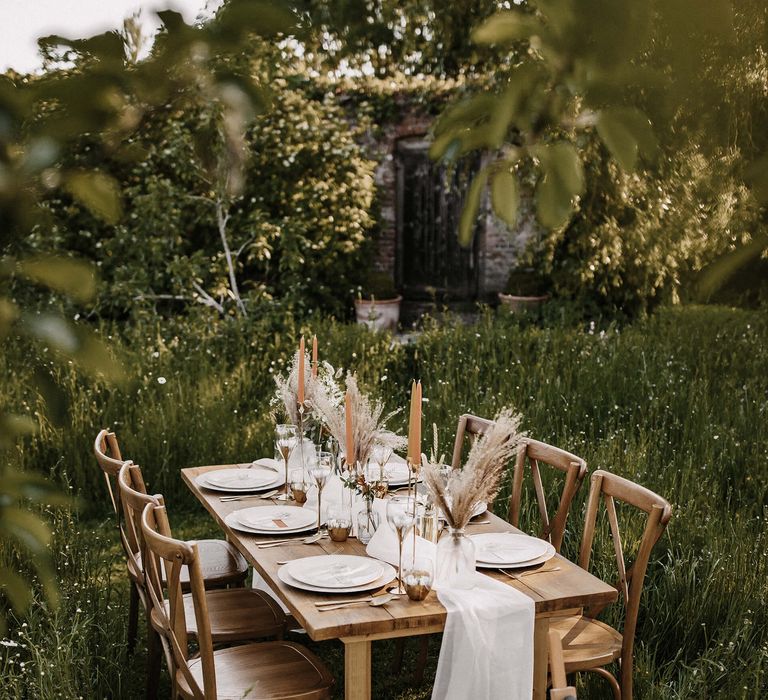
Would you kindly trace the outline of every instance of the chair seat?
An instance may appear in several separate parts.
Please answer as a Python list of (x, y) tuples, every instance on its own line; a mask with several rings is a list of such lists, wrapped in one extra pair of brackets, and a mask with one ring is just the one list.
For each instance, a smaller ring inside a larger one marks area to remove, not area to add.
[(565, 617), (555, 617), (550, 619), (550, 629), (555, 630), (562, 640), (564, 665), (566, 674), (604, 666), (621, 657), (622, 641), (622, 635), (612, 627), (600, 621), (583, 616), (574, 615)]
[[(247, 575), (248, 566), (246, 560), (234, 546), (224, 540), (212, 539), (189, 541), (197, 545), (200, 557), (201, 570), (205, 583), (206, 589), (221, 587), (231, 584), (242, 583)], [(180, 578), (182, 589), (186, 592), (190, 590), (190, 582), (188, 568), (183, 566)], [(137, 573), (129, 560), (129, 575), (133, 580), (137, 580)], [(137, 566), (141, 567), (141, 557), (137, 555)], [(139, 579), (143, 584), (143, 574)]]
[[(333, 678), (319, 659), (307, 649), (294, 643), (280, 641), (251, 644), (223, 649), (213, 652), (218, 700), (277, 700), (282, 698), (294, 700), (320, 700), (330, 697), (330, 689), (333, 684)], [(203, 688), (203, 673), (200, 658), (189, 661), (190, 672), (199, 687)], [(194, 697), (189, 684), (182, 671), (177, 669), (176, 679), (181, 695), (186, 698)]]
[[(206, 596), (212, 639), (215, 644), (230, 643), (280, 635), (284, 632), (285, 616), (281, 608), (267, 593), (254, 589), (234, 588), (208, 591)], [(184, 598), (185, 616), (188, 634), (193, 637), (197, 637), (197, 627), (193, 600), (191, 594), (186, 594)], [(161, 621), (157, 610), (153, 608), (151, 615), (153, 627), (162, 634), (163, 630)], [(169, 602), (165, 601), (166, 613), (169, 616)]]

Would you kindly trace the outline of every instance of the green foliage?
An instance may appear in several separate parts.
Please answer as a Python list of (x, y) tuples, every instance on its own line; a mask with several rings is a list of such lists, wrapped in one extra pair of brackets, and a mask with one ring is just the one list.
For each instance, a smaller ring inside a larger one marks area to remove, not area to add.
[(390, 274), (379, 272), (370, 272), (366, 277), (363, 284), (359, 287), (359, 293), (362, 298), (367, 299), (387, 300), (396, 298), (398, 294), (392, 278)]
[(303, 7), (313, 31), (302, 39), (306, 53), (315, 66), (323, 70), (338, 70), (345, 66), (387, 78), (401, 71), (414, 75), (422, 74), (452, 77), (474, 72), (493, 62), (493, 54), (470, 43), (468, 28), (489, 16), (499, 5), (493, 0), (467, 0), (451, 4), (419, 0), (308, 0)]
[[(226, 232), (234, 260), (234, 269), (247, 309), (257, 313), (260, 303), (276, 300), (303, 313), (314, 307), (344, 315), (348, 290), (360, 278), (362, 258), (372, 237), (373, 163), (365, 158), (339, 106), (307, 97), (302, 91), (274, 81), (271, 110), (257, 117), (247, 132), (243, 144), (248, 153), (240, 191), (233, 197), (221, 191), (216, 155), (208, 156), (202, 146), (218, 137), (210, 122), (216, 117), (205, 104), (188, 110), (169, 110), (144, 123), (132, 138), (132, 145), (145, 155), (139, 163), (111, 163), (122, 194), (126, 215), (117, 226), (105, 226), (59, 190), (44, 199), (49, 217), (25, 242), (30, 249), (45, 249), (53, 244), (91, 258), (109, 282), (92, 309), (98, 314), (116, 317), (151, 311), (159, 305), (179, 311), (189, 304), (208, 301), (207, 294), (228, 313), (236, 307), (217, 215), (219, 203), (227, 217)], [(77, 163), (94, 159), (89, 147), (69, 156)]]
[[(765, 206), (766, 124), (766, 33), (768, 10), (763, 3), (711, 0), (692, 18), (686, 0), (659, 3), (633, 2), (617, 4), (609, 0), (539, 0), (496, 13), (474, 29), (472, 37), (480, 46), (493, 46), (515, 65), (486, 69), (490, 80), (446, 109), (434, 129), (432, 156), (450, 162), (470, 151), (484, 150), (494, 158), (500, 174), (491, 179), (491, 204), (498, 215), (513, 228), (519, 195), (517, 184), (508, 174), (516, 171), (523, 183), (535, 172), (535, 204), (539, 223), (549, 231), (544, 248), (557, 253), (539, 264), (579, 270), (584, 296), (596, 289), (601, 300), (640, 309), (659, 293), (675, 297), (686, 275), (728, 249), (740, 250), (722, 264), (708, 267), (700, 289), (705, 297), (741, 265), (765, 251), (765, 215), (736, 216), (719, 230), (704, 224), (697, 205), (682, 200), (666, 204), (679, 214), (673, 223), (635, 199), (614, 204), (626, 215), (608, 224), (605, 211), (593, 205), (599, 197), (593, 189), (584, 201), (584, 179), (581, 162), (595, 157), (594, 142), (597, 136), (622, 170), (611, 174), (621, 184), (638, 172), (647, 203), (654, 199), (654, 186), (669, 192), (696, 189), (702, 178), (697, 169), (700, 158), (715, 166), (724, 183), (720, 191), (713, 177), (703, 207), (713, 200), (727, 201), (737, 190), (740, 205), (747, 196), (738, 181), (747, 182), (759, 204)], [(476, 218), (478, 191), (485, 187), (487, 171), (479, 172), (464, 212), (468, 220)], [(604, 250), (598, 265), (588, 252), (590, 276), (584, 269), (585, 248)], [(464, 245), (471, 241), (472, 227), (466, 220), (459, 236)], [(615, 191), (610, 183), (592, 179), (589, 186), (606, 186), (609, 200)], [(576, 295), (575, 278), (561, 285), (570, 297)], [(635, 203), (628, 235), (624, 221)], [(598, 282), (605, 264), (609, 279)], [(574, 237), (573, 227), (585, 230)]]
[(664, 300), (691, 299), (697, 292), (696, 274), (718, 256), (748, 240), (747, 232), (759, 226), (760, 214), (748, 191), (733, 173), (731, 159), (704, 155), (697, 149), (685, 150), (660, 163), (655, 170), (629, 174), (622, 171), (606, 154), (600, 143), (594, 138), (582, 146), (586, 168), (586, 188), (580, 209), (565, 229), (545, 232), (528, 252), (529, 259), (536, 268), (553, 278), (555, 294), (609, 314), (634, 315), (654, 307)]
[[(765, 313), (685, 307), (660, 310), (651, 317), (625, 327), (566, 326), (557, 318), (550, 326), (488, 313), (475, 326), (430, 324), (411, 346), (392, 345), (390, 336), (318, 319), (311, 328), (252, 319), (230, 323), (204, 323), (185, 334), (175, 319), (113, 334), (114, 343), (138, 349), (128, 372), (136, 381), (124, 389), (89, 387), (69, 368), (56, 369), (55, 378), (71, 402), (71, 427), (66, 430), (44, 423), (41, 432), (17, 451), (22, 466), (65, 474), (95, 505), (94, 521), (70, 523), (57, 515), (53, 547), (62, 591), (62, 607), (57, 616), (38, 604), (26, 629), (15, 623), (9, 637), (27, 648), (0, 646), (0, 668), (10, 697), (18, 697), (22, 682), (35, 682), (28, 697), (53, 698), (48, 673), (63, 687), (93, 687), (93, 696), (136, 697), (144, 690), (141, 661), (132, 672), (123, 663), (127, 585), (102, 479), (89, 450), (97, 429), (110, 424), (117, 432), (125, 455), (140, 463), (152, 491), (165, 494), (174, 528), (181, 537), (215, 536), (216, 527), (181, 482), (178, 469), (194, 464), (230, 462), (270, 453), (273, 424), (268, 415), (273, 372), (284, 371), (299, 333), (318, 332), (321, 358), (358, 371), (362, 387), (385, 400), (387, 409), (407, 405), (409, 380), (420, 376), (424, 387), (425, 426), (437, 423), (441, 446), (451, 445), (458, 416), (465, 411), (488, 416), (510, 402), (522, 412), (529, 434), (582, 455), (591, 469), (604, 468), (631, 478), (669, 498), (676, 510), (666, 537), (655, 547), (642, 601), (636, 655), (636, 693), (644, 698), (734, 697), (759, 695), (768, 680), (768, 557), (768, 473), (762, 466), (767, 448), (768, 332)], [(375, 697), (388, 698), (430, 697), (431, 685), (411, 689), (408, 677), (396, 678), (385, 672), (391, 647), (376, 643), (374, 659)], [(25, 383), (29, 358), (21, 353), (0, 357), (0, 371), (17, 379), (8, 386), (8, 402), (20, 412), (36, 411), (40, 400)], [(583, 485), (572, 508), (565, 540), (565, 555), (576, 558), (587, 490)], [(601, 524), (594, 570), (609, 582), (616, 578), (607, 522)], [(343, 664), (340, 644), (322, 643), (313, 647), (342, 680)], [(619, 511), (625, 545), (630, 553), (641, 535), (640, 523)], [(524, 497), (523, 527), (534, 532), (538, 523), (532, 489)], [(581, 678), (580, 698), (605, 698), (603, 681)], [(440, 638), (431, 646), (429, 673), (433, 673)], [(562, 482), (545, 481), (545, 490), (553, 498)], [(403, 431), (408, 415), (400, 415), (392, 426)], [(616, 623), (621, 611), (608, 609), (606, 620)], [(49, 670), (45, 665), (53, 659), (70, 659)], [(505, 514), (503, 493), (496, 512)]]
[[(90, 302), (95, 290), (95, 275), (90, 266), (67, 255), (54, 255), (47, 218), (38, 203), (43, 195), (58, 186), (97, 221), (115, 226), (124, 212), (118, 180), (100, 167), (108, 159), (135, 161), (137, 154), (121, 147), (139, 123), (155, 110), (193, 93), (222, 114), (220, 133), (225, 144), (232, 147), (227, 154), (229, 184), (237, 178), (237, 133), (261, 99), (261, 91), (248, 78), (220, 68), (227, 52), (236, 55), (253, 32), (271, 36), (292, 29), (294, 16), (282, 5), (231, 0), (213, 23), (192, 28), (176, 12), (161, 12), (165, 35), (150, 58), (138, 65), (126, 66), (124, 41), (115, 31), (77, 40), (51, 36), (41, 42), (50, 57), (59, 46), (80, 63), (76, 69), (50, 72), (40, 77), (0, 76), (0, 293), (0, 339), (17, 351), (27, 349), (28, 380), (42, 398), (34, 420), (9, 411), (11, 388), (7, 376), (3, 383), (3, 402), (0, 406), (0, 547), (4, 558), (0, 568), (0, 628), (9, 609), (18, 615), (26, 614), (35, 596), (35, 576), (48, 603), (55, 604), (47, 523), (28, 506), (53, 503), (57, 498), (45, 480), (22, 472), (12, 452), (15, 441), (47, 420), (62, 422), (67, 412), (67, 398), (50, 375), (60, 366), (87, 371), (102, 380), (120, 380), (122, 370), (108, 347), (87, 326), (74, 324), (58, 313), (25, 310), (30, 297), (23, 294), (23, 284), (31, 282), (56, 294), (64, 292), (80, 303)], [(62, 154), (82, 143), (86, 133), (102, 157), (85, 160), (74, 168)], [(20, 249), (29, 248), (28, 234), (35, 225), (42, 242), (33, 258), (19, 255)]]

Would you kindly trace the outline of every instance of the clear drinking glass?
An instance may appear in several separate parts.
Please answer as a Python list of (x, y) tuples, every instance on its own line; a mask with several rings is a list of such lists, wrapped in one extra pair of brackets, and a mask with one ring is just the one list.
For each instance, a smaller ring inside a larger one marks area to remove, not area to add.
[(275, 432), (275, 443), (278, 451), (284, 461), (285, 471), (285, 484), (284, 493), (277, 497), (277, 500), (286, 501), (291, 500), (288, 467), (290, 454), (296, 446), (298, 433), (296, 425), (290, 424), (277, 424)]
[(416, 500), (410, 496), (396, 496), (387, 501), (386, 513), (387, 521), (393, 529), (398, 537), (399, 551), (398, 585), (389, 592), (398, 595), (407, 594), (402, 579), (403, 574), (402, 561), (403, 543), (405, 538), (415, 525), (416, 519)]
[(317, 463), (310, 469), (310, 473), (318, 489), (318, 517), (317, 522), (318, 532), (321, 528), (321, 514), (322, 492), (332, 472), (332, 455), (327, 452), (320, 452), (318, 458)]
[(378, 464), (379, 470), (378, 481), (385, 481), (385, 475), (384, 468), (390, 459), (393, 451), (392, 448), (384, 445), (377, 444), (373, 446), (372, 454), (373, 460)]

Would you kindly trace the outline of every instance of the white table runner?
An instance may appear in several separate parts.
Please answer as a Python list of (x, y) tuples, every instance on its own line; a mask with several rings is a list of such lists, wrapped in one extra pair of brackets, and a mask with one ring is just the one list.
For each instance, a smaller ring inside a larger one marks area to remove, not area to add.
[(478, 573), (475, 588), (462, 590), (443, 587), (437, 590), (438, 598), (448, 612), (431, 700), (466, 700), (470, 698), (489, 700), (531, 700), (533, 685), (533, 641), (535, 606), (532, 599), (511, 587)]

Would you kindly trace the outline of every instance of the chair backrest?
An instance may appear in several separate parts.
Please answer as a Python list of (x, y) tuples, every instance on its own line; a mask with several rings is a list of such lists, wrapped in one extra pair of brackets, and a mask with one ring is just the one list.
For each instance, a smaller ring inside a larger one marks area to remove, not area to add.
[(118, 474), (125, 460), (123, 460), (115, 433), (102, 428), (94, 441), (93, 452), (98, 464), (104, 475), (111, 502), (119, 521), (120, 516), (119, 493), (116, 485)]
[[(564, 450), (530, 438), (524, 438), (520, 444), (514, 471), (509, 502), (509, 520), (516, 528), (519, 524), (525, 467), (528, 462), (534, 487), (541, 523), (539, 536), (551, 542), (558, 553), (561, 548), (569, 510), (573, 499), (587, 472), (586, 462), (581, 458)], [(541, 475), (540, 464), (545, 464), (565, 474), (565, 479), (559, 502), (554, 517), (550, 519)]]
[[(148, 503), (143, 512), (141, 520), (141, 536), (146, 545), (146, 564), (147, 586), (152, 604), (156, 609), (166, 634), (176, 667), (184, 676), (196, 700), (216, 700), (217, 696), (213, 649), (207, 605), (197, 545), (173, 539), (170, 533), (165, 506)], [(203, 676), (203, 689), (199, 687), (190, 670), (187, 625), (181, 586), (181, 573), (184, 566), (188, 566), (197, 630), (197, 640)], [(163, 582), (161, 561), (165, 570), (168, 607), (163, 602)]]
[[(652, 549), (663, 534), (672, 516), (672, 507), (668, 501), (650, 490), (629, 480), (602, 470), (597, 470), (592, 474), (591, 485), (579, 558), (579, 565), (588, 571), (594, 538), (596, 521), (601, 495), (606, 507), (619, 575), (618, 588), (624, 599), (625, 607), (621, 662), (621, 685), (623, 697), (632, 697), (633, 647), (643, 583)], [(634, 507), (647, 514), (644, 530), (633, 565), (627, 568), (625, 561), (615, 503), (616, 500)]]
[(144, 544), (141, 534), (141, 520), (143, 511), (148, 504), (163, 505), (163, 497), (159, 495), (148, 495), (140, 467), (130, 462), (125, 462), (118, 473), (118, 490), (123, 513), (125, 541), (130, 564), (142, 581), (144, 577)]
[(563, 656), (562, 642), (558, 634), (555, 630), (550, 630), (548, 642), (549, 648), (549, 661), (551, 681), (550, 700), (576, 700), (576, 689), (572, 686), (568, 686), (567, 681)]
[(452, 462), (452, 468), (456, 469), (460, 467), (465, 437), (470, 437), (472, 444), (479, 437), (487, 432), (493, 424), (492, 420), (487, 419), (468, 414), (463, 414), (459, 419), (456, 434)]

